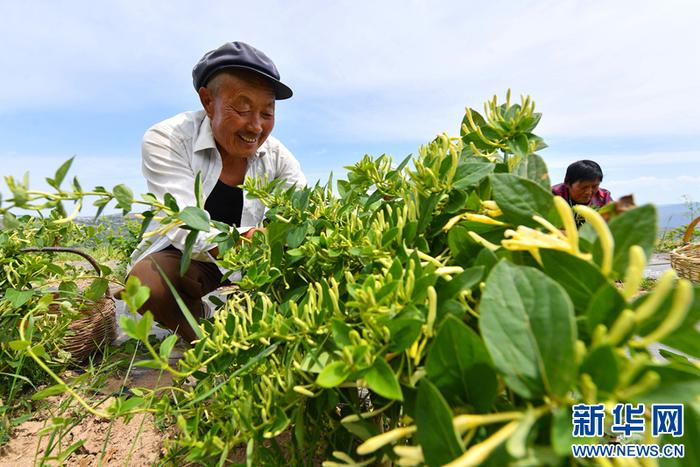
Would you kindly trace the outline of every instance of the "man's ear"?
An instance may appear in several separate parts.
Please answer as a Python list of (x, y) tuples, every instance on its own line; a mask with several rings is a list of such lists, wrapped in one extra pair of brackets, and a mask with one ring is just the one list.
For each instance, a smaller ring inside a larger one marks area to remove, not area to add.
[(199, 98), (202, 105), (207, 115), (211, 118), (213, 111), (214, 98), (210, 90), (205, 87), (200, 87), (198, 91)]

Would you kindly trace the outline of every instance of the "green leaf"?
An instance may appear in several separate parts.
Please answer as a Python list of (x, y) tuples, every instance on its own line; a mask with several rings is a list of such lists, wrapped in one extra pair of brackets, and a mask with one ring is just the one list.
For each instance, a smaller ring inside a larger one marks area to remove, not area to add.
[(484, 272), (483, 276), (486, 277), (490, 274), (490, 272), (493, 268), (499, 261), (499, 257), (492, 251), (486, 248), (482, 248), (479, 252), (474, 262), (474, 267), (478, 267), (480, 266), (484, 268)]
[(386, 361), (383, 358), (379, 357), (375, 359), (374, 363), (363, 376), (370, 389), (381, 396), (393, 400), (403, 400), (401, 389), (396, 375)]
[(133, 202), (133, 194), (132, 190), (123, 184), (118, 184), (120, 185), (115, 186), (112, 192), (117, 201), (117, 207), (122, 209), (125, 213), (131, 211), (131, 206)]
[(444, 206), (444, 212), (449, 213), (455, 213), (460, 212), (466, 209), (466, 205), (468, 198), (467, 191), (463, 190), (456, 189), (449, 193), (449, 200)]
[(304, 223), (290, 229), (287, 233), (286, 241), (288, 248), (296, 248), (300, 246), (305, 238), (308, 230), (308, 224)]
[(42, 358), (48, 358), (48, 355), (43, 345), (41, 344), (36, 344), (30, 349), (32, 353), (34, 353), (37, 357)]
[(323, 387), (328, 388), (336, 387), (345, 381), (350, 374), (350, 371), (345, 362), (341, 361), (335, 361), (326, 366), (317, 377), (316, 383)]
[(53, 184), (50, 183), (54, 188), (59, 189), (59, 188), (71, 166), (75, 156), (73, 156), (65, 162), (59, 167), (55, 173), (53, 180)]
[(305, 355), (300, 365), (300, 371), (304, 371), (314, 373), (320, 373), (325, 367), (331, 359), (331, 354), (325, 351), (319, 351), (319, 349), (316, 349)]
[[(694, 298), (690, 308), (684, 320), (677, 329), (661, 340), (661, 343), (686, 354), (696, 359), (700, 359), (700, 287), (694, 287)], [(648, 334), (658, 327), (667, 316), (672, 306), (674, 293), (670, 293), (657, 309), (655, 313), (648, 319), (643, 322), (637, 330), (639, 335), (644, 335)], [(634, 309), (638, 308), (644, 301), (649, 298), (649, 294), (640, 296), (635, 302)]]
[(480, 307), (480, 328), (487, 348), (497, 369), (502, 373), (507, 385), (526, 399), (535, 399), (547, 394), (560, 397), (567, 393), (575, 382), (577, 371), (575, 363), (575, 344), (577, 337), (573, 307), (570, 299), (562, 287), (543, 273), (533, 268), (513, 265), (504, 260), (493, 269), (487, 280)]
[(554, 409), (552, 417), (551, 442), (553, 449), (559, 456), (571, 456), (571, 445), (578, 442), (582, 442), (580, 438), (574, 438), (572, 432), (572, 409), (568, 406), (564, 406)]
[(191, 263), (192, 251), (198, 235), (198, 230), (191, 230), (186, 237), (180, 265), (180, 275), (183, 276), (185, 275)]
[(94, 280), (90, 285), (83, 293), (86, 298), (93, 301), (97, 301), (104, 297), (109, 285), (107, 279), (101, 277)]
[(340, 348), (352, 345), (352, 342), (349, 336), (349, 332), (353, 329), (343, 321), (334, 317), (331, 321), (332, 336), (335, 342)]
[(168, 277), (160, 266), (156, 263), (154, 263), (156, 267), (174, 298), (179, 308), (186, 320), (199, 340), (203, 338), (203, 332), (193, 315)]
[(530, 154), (522, 158), (514, 168), (513, 173), (514, 174), (533, 181), (547, 191), (551, 190), (551, 183), (548, 172), (547, 166), (542, 157), (536, 154)]
[(132, 397), (126, 400), (125, 400), (119, 404), (119, 408), (118, 413), (121, 414), (125, 414), (130, 411), (136, 408), (145, 403), (145, 399), (141, 397)]
[(178, 212), (179, 211), (179, 207), (175, 198), (172, 194), (168, 193), (165, 193), (164, 198), (164, 205), (169, 209), (174, 212)]
[(147, 341), (154, 322), (153, 316), (150, 311), (146, 311), (136, 325), (136, 332), (139, 339), (143, 341)]
[(433, 343), (428, 354), (425, 368), (428, 376), (441, 392), (452, 406), (459, 405), (472, 404), (478, 412), (486, 412), (494, 401), (497, 391), (497, 378), (487, 351), (480, 337), (470, 328), (460, 320), (452, 316), (448, 316), (443, 322)]
[(700, 359), (700, 323), (696, 320), (694, 324), (682, 324), (681, 326), (668, 336), (661, 340), (661, 343), (680, 351), (692, 357), (697, 360)]
[[(8, 211), (4, 213), (3, 218), (2, 224), (4, 230), (15, 230), (23, 225), (17, 219), (15, 215)], [(20, 204), (16, 201), (15, 202), (16, 204)]]
[(478, 252), (485, 249), (473, 241), (468, 233), (470, 230), (460, 223), (450, 229), (447, 236), (450, 249), (454, 258), (457, 262), (457, 264), (464, 264), (478, 254)]
[(63, 465), (66, 460), (76, 451), (88, 441), (86, 439), (82, 439), (74, 443), (64, 450), (61, 451), (56, 460), (57, 460), (59, 465)]
[(399, 232), (399, 228), (397, 227), (392, 227), (385, 231), (382, 235), (381, 240), (381, 244), (383, 248), (386, 248), (397, 236)]
[(127, 280), (125, 289), (122, 293), (121, 297), (125, 302), (132, 313), (136, 313), (147, 300), (150, 294), (150, 290), (148, 287), (142, 286), (138, 277), (130, 275)]
[(684, 457), (680, 458), (669, 458), (659, 459), (659, 465), (663, 467), (697, 467), (700, 463), (700, 446), (697, 441), (700, 439), (700, 402), (695, 401), (685, 405), (683, 414), (684, 422), (683, 426), (684, 430), (683, 436), (679, 438), (671, 435), (665, 435), (659, 444), (663, 445), (670, 444), (680, 444), (684, 446)]
[(342, 426), (359, 439), (364, 441), (376, 435), (380, 434), (377, 424), (370, 420), (361, 419), (361, 420), (353, 422), (343, 422)]
[(585, 325), (589, 333), (592, 333), (597, 325), (602, 323), (609, 327), (612, 325), (617, 317), (627, 305), (625, 300), (618, 289), (610, 283), (604, 283), (592, 296), (585, 312), (586, 320)]
[(161, 343), (159, 349), (159, 355), (163, 360), (167, 360), (171, 354), (172, 350), (178, 339), (178, 337), (175, 333), (166, 337)]
[(141, 360), (134, 363), (134, 366), (160, 370), (165, 368), (165, 364), (162, 361), (149, 359), (151, 360)]
[(438, 289), (438, 298), (439, 302), (452, 298), (460, 292), (466, 290), (470, 290), (480, 282), (484, 274), (484, 266), (475, 266), (464, 270), (463, 272), (455, 276), (443, 286)]
[(495, 165), (491, 163), (477, 162), (460, 162), (455, 173), (453, 185), (453, 189), (462, 190), (475, 187), (478, 183), (489, 175), (494, 171)]
[(187, 206), (175, 217), (194, 230), (208, 232), (210, 229), (210, 217), (208, 212), (200, 208), (191, 206)]
[(540, 253), (544, 270), (548, 276), (556, 281), (566, 290), (574, 305), (577, 314), (583, 313), (587, 308), (594, 294), (604, 285), (608, 283), (606, 279), (597, 267), (589, 262), (562, 251), (542, 249)]
[(287, 416), (282, 408), (276, 405), (273, 409), (272, 421), (265, 429), (263, 433), (263, 438), (272, 438), (277, 436), (281, 434), (289, 425), (291, 421)]
[(52, 396), (62, 394), (66, 391), (67, 388), (65, 384), (57, 384), (46, 388), (32, 395), (32, 400), (38, 400), (46, 398)]
[(123, 331), (130, 337), (135, 339), (139, 339), (139, 336), (137, 328), (137, 318), (125, 315), (121, 315), (120, 318), (120, 326)]
[(553, 197), (550, 191), (543, 188), (536, 182), (511, 174), (492, 174), (490, 178), (493, 188), (493, 197), (503, 212), (506, 221), (514, 225), (540, 226), (531, 218), (535, 215), (539, 215), (544, 218), (549, 219), (553, 208)]
[[(609, 227), (614, 239), (613, 277), (620, 279), (624, 277), (629, 259), (629, 250), (632, 245), (638, 245), (643, 248), (648, 259), (652, 255), (657, 236), (656, 221), (656, 210), (653, 205), (649, 204), (624, 212), (610, 221)], [(602, 261), (602, 249), (598, 238), (593, 247), (594, 259), (599, 265)]]
[(8, 346), (13, 350), (18, 351), (23, 350), (29, 348), (31, 344), (29, 341), (19, 340), (13, 340), (8, 343)]
[(417, 309), (413, 308), (402, 312), (386, 324), (390, 332), (391, 338), (389, 344), (388, 350), (392, 352), (401, 352), (410, 347), (420, 334), (424, 319), (422, 314)]
[(424, 379), (419, 383), (417, 400), (415, 410), (415, 419), (417, 427), (416, 438), (421, 446), (426, 463), (432, 467), (441, 466), (460, 456), (464, 451), (462, 443), (453, 425), (453, 413), (440, 392), (430, 381)]
[(645, 369), (655, 371), (660, 377), (660, 383), (647, 391), (636, 395), (630, 398), (630, 402), (650, 404), (657, 403), (681, 403), (688, 404), (695, 401), (698, 394), (700, 394), (700, 370), (696, 368), (690, 368), (686, 365), (681, 365), (674, 363), (662, 366), (656, 365), (649, 365)]
[(270, 257), (270, 264), (274, 267), (280, 267), (284, 251), (284, 247), (288, 236), (288, 232), (292, 229), (290, 225), (280, 221), (276, 221), (269, 224), (267, 228), (267, 237), (271, 252)]
[(194, 187), (194, 191), (196, 203), (196, 207), (202, 209), (204, 208), (204, 204), (201, 171), (198, 171), (195, 178)]
[(518, 134), (515, 138), (511, 138), (507, 140), (508, 147), (512, 153), (524, 159), (529, 153), (529, 148), (527, 136), (523, 134)]
[(422, 234), (431, 222), (435, 208), (439, 200), (439, 196), (438, 193), (432, 193), (429, 197), (419, 196), (418, 222), (417, 231), (418, 234)]
[(18, 308), (27, 303), (35, 293), (31, 290), (27, 290), (23, 291), (11, 288), (6, 290), (5, 294), (5, 298), (9, 301), (13, 308)]
[(609, 393), (613, 392), (617, 386), (620, 368), (614, 349), (608, 345), (597, 347), (587, 356), (581, 366), (580, 373), (585, 373), (589, 374), (599, 390)]

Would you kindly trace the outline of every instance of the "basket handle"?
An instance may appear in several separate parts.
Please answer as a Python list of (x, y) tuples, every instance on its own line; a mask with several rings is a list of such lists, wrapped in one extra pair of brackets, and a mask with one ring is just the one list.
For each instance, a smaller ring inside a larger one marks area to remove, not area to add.
[[(96, 260), (92, 256), (85, 252), (81, 250), (73, 248), (67, 247), (31, 247), (20, 250), (22, 252), (60, 252), (71, 253), (76, 254), (82, 257), (89, 262), (94, 269), (98, 277), (102, 277), (102, 272)], [(110, 298), (112, 297), (111, 293), (108, 287), (105, 293), (105, 297)]]
[(688, 226), (685, 232), (683, 239), (683, 243), (685, 244), (689, 243), (691, 237), (694, 230), (696, 226), (700, 221), (700, 216), (699, 216), (693, 220)]

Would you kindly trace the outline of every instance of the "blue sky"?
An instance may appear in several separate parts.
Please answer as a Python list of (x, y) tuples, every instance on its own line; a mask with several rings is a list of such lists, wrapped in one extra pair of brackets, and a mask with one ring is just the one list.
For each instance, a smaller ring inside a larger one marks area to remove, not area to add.
[(457, 135), (465, 105), (479, 109), (492, 94), (505, 95), (506, 90), (533, 96), (543, 117), (537, 132), (551, 146), (541, 152), (549, 166), (553, 181), (560, 181), (568, 163), (585, 158), (597, 160), (605, 171), (604, 185), (616, 196), (633, 193), (639, 202), (681, 203), (684, 195), (700, 202), (700, 4), (697, 0), (633, 1), (393, 1), (199, 2), (171, 1), (57, 2), (0, 0), (0, 174), (20, 176), (28, 170), (36, 187), (68, 157), (76, 155), (72, 172), (85, 186), (126, 184), (139, 193), (146, 192), (140, 171), (140, 138), (148, 127), (179, 112), (200, 107), (191, 82), (191, 68), (203, 53), (229, 40), (243, 40), (263, 50), (275, 61), (284, 79), (296, 92), (291, 100), (278, 102), (275, 135), (295, 153), (310, 180), (327, 179), (330, 170), (337, 174), (365, 154), (389, 153), (398, 161), (442, 131)]

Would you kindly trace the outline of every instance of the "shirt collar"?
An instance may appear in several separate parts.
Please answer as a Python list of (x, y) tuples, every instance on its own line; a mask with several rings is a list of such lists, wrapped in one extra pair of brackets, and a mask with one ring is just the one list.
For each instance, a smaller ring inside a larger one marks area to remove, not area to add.
[[(211, 122), (208, 116), (205, 113), (194, 142), (193, 149), (195, 153), (211, 149), (217, 149), (216, 144), (211, 127)], [(255, 157), (259, 158), (265, 155), (265, 150), (261, 147), (256, 152)]]

